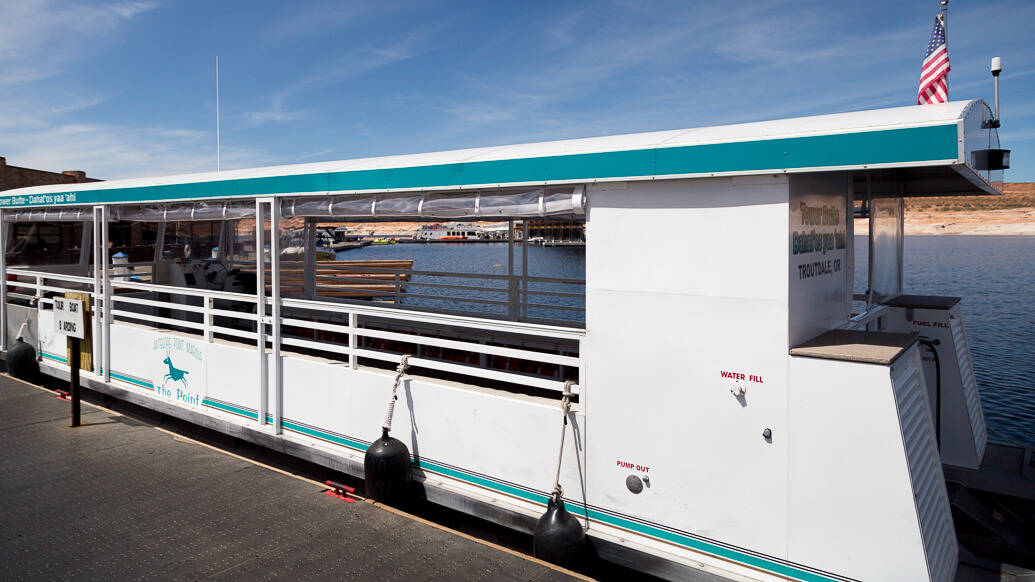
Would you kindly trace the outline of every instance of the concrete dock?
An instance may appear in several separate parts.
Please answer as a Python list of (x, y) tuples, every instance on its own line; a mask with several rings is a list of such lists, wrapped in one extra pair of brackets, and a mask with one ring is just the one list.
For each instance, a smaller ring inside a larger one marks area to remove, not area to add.
[(144, 579), (195, 580), (204, 579), (399, 580), (576, 580), (575, 576), (538, 561), (364, 501), (348, 503), (322, 493), (327, 487), (195, 442), (140, 421), (84, 402), (81, 428), (69, 429), (69, 404), (46, 390), (0, 375), (0, 580), (74, 579)]

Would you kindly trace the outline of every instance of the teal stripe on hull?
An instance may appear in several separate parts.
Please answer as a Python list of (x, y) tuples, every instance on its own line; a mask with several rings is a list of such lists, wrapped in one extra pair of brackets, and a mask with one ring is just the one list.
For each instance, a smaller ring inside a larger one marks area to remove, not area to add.
[(51, 360), (65, 364), (69, 364), (67, 358), (45, 352), (41, 351), (40, 353), (43, 358)]
[[(834, 579), (797, 568), (700, 540), (636, 522), (591, 509), (586, 509), (587, 515), (592, 520), (632, 531), (742, 564), (799, 580), (811, 582), (832, 581)], [(529, 491), (476, 475), (421, 459), (418, 466), (422, 469), (426, 470), (545, 506), (548, 502), (549, 496)], [(283, 428), (363, 451), (367, 449), (367, 445), (319, 430), (301, 426), (287, 421), (283, 421)], [(256, 418), (253, 412), (251, 417)]]
[[(17, 206), (133, 202), (334, 191), (362, 191), (388, 189), (432, 189), (484, 184), (503, 184), (552, 181), (587, 181), (603, 179), (794, 169), (927, 162), (958, 159), (958, 128), (956, 124), (943, 125), (830, 135), (700, 145), (407, 167), (265, 177), (129, 188), (61, 192), (38, 196), (39, 200), (25, 200)], [(75, 193), (75, 200), (58, 202), (45, 198)], [(12, 196), (0, 197), (0, 206), (15, 205)]]
[(111, 377), (115, 378), (122, 381), (151, 390), (155, 389), (151, 384), (151, 383), (142, 379), (112, 370), (110, 373)]
[(247, 410), (247, 409), (229, 404), (213, 401), (206, 398), (202, 400), (202, 405), (207, 406), (249, 418), (253, 420), (257, 420), (258, 416), (256, 412)]
[[(835, 579), (798, 568), (694, 538), (672, 532), (592, 509), (586, 509), (586, 515), (592, 520), (665, 541), (740, 564), (795, 579), (810, 582), (834, 581)], [(533, 492), (422, 459), (418, 465), (422, 469), (545, 506), (548, 500), (548, 496)], [(316, 428), (307, 427), (284, 419), (282, 424), (285, 429), (364, 452), (369, 446), (361, 442)], [(258, 418), (257, 413), (236, 405), (206, 399), (202, 400), (203, 405), (235, 414), (254, 420)], [(272, 420), (272, 416), (267, 415), (267, 420)]]
[(587, 512), (590, 519), (646, 535), (683, 546), (721, 558), (798, 580), (810, 582), (829, 582), (835, 579), (776, 562), (765, 558), (748, 554), (712, 543), (614, 516), (589, 508)]
[[(834, 579), (711, 543), (618, 517), (589, 508), (586, 513), (590, 519), (676, 544), (738, 563), (799, 580), (811, 582), (830, 581)], [(421, 459), (419, 468), (545, 506), (549, 500), (548, 496), (532, 492), (483, 477)], [(369, 447), (362, 443), (317, 429), (306, 427), (286, 420), (282, 422), (282, 428), (362, 451)], [(258, 415), (239, 408), (205, 401), (209, 405), (255, 419)]]

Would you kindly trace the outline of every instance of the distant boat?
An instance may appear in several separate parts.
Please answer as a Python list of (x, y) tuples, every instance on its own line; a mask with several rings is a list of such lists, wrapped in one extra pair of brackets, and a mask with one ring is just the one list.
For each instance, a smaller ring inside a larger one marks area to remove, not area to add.
[(391, 245), (398, 244), (398, 240), (383, 238), (378, 238), (371, 241), (371, 245)]
[[(332, 261), (337, 259), (336, 252), (327, 246), (317, 245), (314, 250), (316, 260), (321, 261)], [(285, 247), (281, 252), (281, 257), (294, 260), (303, 260), (304, 254), (304, 247), (300, 246)]]
[(414, 235), (414, 239), (425, 241), (451, 241), (480, 240), (488, 237), (483, 227), (474, 224), (454, 223), (448, 223), (444, 224), (423, 224)]
[(344, 242), (359, 241), (362, 235), (358, 233), (353, 229), (344, 225), (337, 227), (327, 233), (333, 238), (334, 242)]

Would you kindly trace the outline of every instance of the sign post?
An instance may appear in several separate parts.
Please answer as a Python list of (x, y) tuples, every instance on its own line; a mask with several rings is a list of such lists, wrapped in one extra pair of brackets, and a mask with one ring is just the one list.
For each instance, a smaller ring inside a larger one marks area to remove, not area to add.
[(80, 427), (80, 369), (81, 347), (80, 342), (85, 336), (83, 309), (82, 301), (75, 300), (59, 297), (54, 297), (54, 311), (55, 333), (67, 336), (71, 344), (71, 352), (69, 360), (70, 374), (71, 427)]

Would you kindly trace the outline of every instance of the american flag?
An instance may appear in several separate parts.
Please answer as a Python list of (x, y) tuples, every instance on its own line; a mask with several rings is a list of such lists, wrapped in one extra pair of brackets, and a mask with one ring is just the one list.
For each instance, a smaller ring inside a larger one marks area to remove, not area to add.
[(942, 103), (948, 101), (947, 74), (951, 69), (950, 65), (944, 28), (941, 15), (935, 17), (935, 23), (922, 67), (920, 83), (918, 93), (918, 104)]

